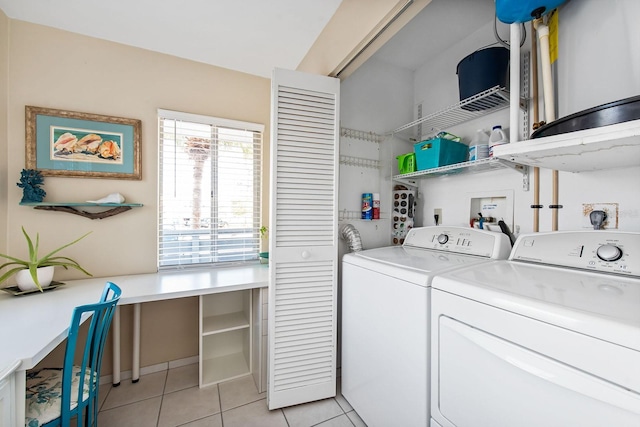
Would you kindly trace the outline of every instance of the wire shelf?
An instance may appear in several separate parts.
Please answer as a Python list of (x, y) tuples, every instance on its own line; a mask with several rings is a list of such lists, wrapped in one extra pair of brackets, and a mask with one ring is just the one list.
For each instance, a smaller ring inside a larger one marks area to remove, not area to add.
[(421, 124), (424, 131), (433, 131), (434, 134), (440, 131), (502, 109), (509, 107), (509, 93), (504, 87), (496, 86), (437, 112), (431, 114), (416, 120), (387, 133), (387, 135), (393, 135), (399, 133)]
[(355, 220), (365, 222), (374, 223), (380, 220), (384, 220), (389, 218), (386, 212), (380, 212), (380, 219), (362, 219), (362, 211), (350, 211), (343, 209), (338, 211), (339, 215), (338, 216), (339, 221), (350, 221)]
[(511, 169), (523, 175), (523, 190), (528, 191), (529, 186), (528, 173), (529, 167), (498, 158), (487, 158), (478, 160), (465, 162), (429, 169), (403, 174), (393, 176), (393, 180), (414, 186), (416, 185), (417, 180), (430, 178), (447, 175), (469, 173), (476, 173), (501, 169)]

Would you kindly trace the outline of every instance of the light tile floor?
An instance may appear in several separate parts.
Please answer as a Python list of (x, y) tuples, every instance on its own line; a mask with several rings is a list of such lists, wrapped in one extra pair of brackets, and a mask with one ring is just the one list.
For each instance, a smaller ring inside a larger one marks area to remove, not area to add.
[(341, 394), (338, 381), (338, 393), (337, 397), (300, 405), (269, 411), (266, 404), (266, 393), (258, 393), (252, 377), (248, 376), (200, 389), (198, 385), (198, 364), (185, 366), (142, 376), (138, 383), (132, 384), (130, 380), (124, 381), (117, 388), (107, 384), (100, 385), (100, 409), (98, 423), (99, 427), (174, 427), (179, 426), (200, 427), (367, 427)]

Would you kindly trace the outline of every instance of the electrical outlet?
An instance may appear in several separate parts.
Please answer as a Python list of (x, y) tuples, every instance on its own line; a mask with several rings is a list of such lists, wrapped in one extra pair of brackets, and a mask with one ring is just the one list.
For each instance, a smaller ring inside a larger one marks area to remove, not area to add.
[(619, 203), (582, 203), (583, 209), (582, 228), (586, 228), (593, 229), (590, 219), (590, 213), (596, 210), (600, 210), (606, 212), (606, 218), (603, 224), (603, 229), (618, 229), (618, 213)]
[[(442, 210), (441, 208), (437, 208), (435, 209), (434, 210), (434, 221), (436, 225), (440, 225), (443, 223), (442, 216)], [(438, 216), (438, 218), (436, 221), (435, 217)]]

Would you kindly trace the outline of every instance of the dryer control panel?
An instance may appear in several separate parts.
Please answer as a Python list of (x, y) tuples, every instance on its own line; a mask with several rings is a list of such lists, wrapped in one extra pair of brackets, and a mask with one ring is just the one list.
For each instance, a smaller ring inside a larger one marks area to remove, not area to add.
[(609, 273), (614, 273), (640, 277), (640, 233), (632, 232), (591, 231), (576, 231), (541, 233), (521, 235), (516, 242), (509, 258), (511, 260), (566, 267), (570, 267)]
[(505, 234), (464, 227), (431, 226), (411, 229), (405, 239), (403, 246), (435, 250), (445, 252), (449, 252), (472, 255), (494, 259), (507, 259), (511, 250), (510, 240)]

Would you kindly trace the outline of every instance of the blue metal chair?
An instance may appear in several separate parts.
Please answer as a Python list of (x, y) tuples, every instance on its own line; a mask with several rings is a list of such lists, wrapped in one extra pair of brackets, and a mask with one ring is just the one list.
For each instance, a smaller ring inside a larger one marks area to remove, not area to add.
[[(111, 282), (107, 282), (98, 303), (80, 306), (74, 309), (67, 339), (63, 369), (45, 369), (29, 372), (27, 376), (26, 407), (26, 415), (25, 426), (30, 427), (38, 427), (69, 426), (72, 418), (76, 418), (78, 427), (97, 425), (99, 382), (99, 378), (104, 346), (113, 315), (122, 290)], [(86, 341), (82, 350), (82, 359), (79, 365), (74, 364), (79, 327), (82, 322), (90, 314), (91, 318)]]

